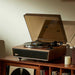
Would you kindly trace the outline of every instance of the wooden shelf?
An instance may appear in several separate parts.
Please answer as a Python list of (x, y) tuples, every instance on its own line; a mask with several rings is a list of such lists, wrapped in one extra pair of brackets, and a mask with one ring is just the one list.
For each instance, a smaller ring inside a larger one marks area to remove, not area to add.
[(73, 75), (73, 74), (75, 70), (75, 65), (70, 65), (66, 66), (62, 63), (56, 63), (58, 64), (54, 63), (50, 63), (44, 62), (35, 61), (25, 60), (19, 61), (18, 57), (10, 56), (6, 56), (8, 57), (2, 58), (0, 60), (0, 72), (1, 74), (0, 75), (6, 75), (6, 67), (7, 65), (12, 66), (14, 66), (23, 67), (36, 69), (36, 75), (40, 75), (40, 71), (41, 67), (45, 68), (43, 67), (48, 67), (49, 69), (49, 75), (51, 75), (52, 69), (52, 68), (56, 68), (59, 69), (59, 75), (62, 75), (63, 70), (70, 70), (71, 71), (71, 75)]

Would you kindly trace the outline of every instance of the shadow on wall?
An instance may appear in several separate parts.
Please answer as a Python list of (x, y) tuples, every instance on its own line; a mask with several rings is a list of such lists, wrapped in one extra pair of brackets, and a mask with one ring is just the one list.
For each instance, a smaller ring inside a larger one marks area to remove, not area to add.
[(3, 40), (0, 40), (0, 58), (6, 56), (5, 48), (5, 44)]
[[(73, 37), (74, 34), (75, 34), (75, 21), (63, 21), (64, 29), (65, 29), (65, 33), (66, 33), (67, 41), (69, 43), (70, 42), (71, 44), (70, 46), (72, 46), (72, 47), (75, 46), (75, 36)], [(71, 49), (70, 48), (67, 48), (67, 52), (66, 52), (66, 55), (69, 55), (72, 56), (72, 50), (73, 50), (73, 48)], [(73, 37), (73, 38), (72, 38)]]

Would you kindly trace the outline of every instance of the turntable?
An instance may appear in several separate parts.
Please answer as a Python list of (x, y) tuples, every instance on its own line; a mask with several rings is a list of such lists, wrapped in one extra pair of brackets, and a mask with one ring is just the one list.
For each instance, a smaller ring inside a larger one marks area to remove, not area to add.
[(16, 56), (23, 58), (35, 60), (47, 61), (51, 61), (59, 58), (65, 55), (66, 51), (66, 46), (62, 44), (65, 44), (67, 41), (63, 25), (61, 20), (61, 16), (59, 15), (54, 15), (50, 14), (52, 15), (44, 14), (25, 14), (24, 17), (26, 21), (27, 25), (32, 41), (33, 42), (29, 42), (25, 43), (24, 44), (19, 46), (13, 47), (13, 55)]

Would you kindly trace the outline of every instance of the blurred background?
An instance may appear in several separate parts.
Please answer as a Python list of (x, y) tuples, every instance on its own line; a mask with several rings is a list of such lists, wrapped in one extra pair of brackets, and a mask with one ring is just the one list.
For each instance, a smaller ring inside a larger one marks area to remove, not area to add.
[[(72, 38), (75, 32), (75, 1), (61, 0), (0, 0), (0, 40), (4, 40), (5, 44), (5, 47), (6, 49), (4, 53), (6, 54), (4, 55), (12, 55), (12, 47), (22, 44), (24, 44), (26, 42), (32, 41), (28, 30), (27, 27), (24, 17), (25, 14), (28, 13), (49, 14), (60, 14), (64, 25), (64, 30), (65, 28), (66, 36), (69, 43)], [(70, 46), (74, 46), (75, 44), (75, 36), (71, 42), (73, 44)], [(71, 52), (71, 50), (66, 51), (68, 52), (69, 55)]]

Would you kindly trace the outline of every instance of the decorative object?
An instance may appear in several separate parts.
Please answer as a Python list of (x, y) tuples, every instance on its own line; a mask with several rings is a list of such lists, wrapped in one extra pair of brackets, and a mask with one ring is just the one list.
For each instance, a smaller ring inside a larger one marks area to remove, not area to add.
[(65, 65), (70, 65), (71, 63), (71, 57), (69, 56), (65, 56)]
[(25, 74), (28, 75), (34, 75), (34, 69), (28, 68), (24, 68), (20, 67), (10, 66), (9, 71), (9, 75), (20, 75), (18, 74), (25, 75)]

